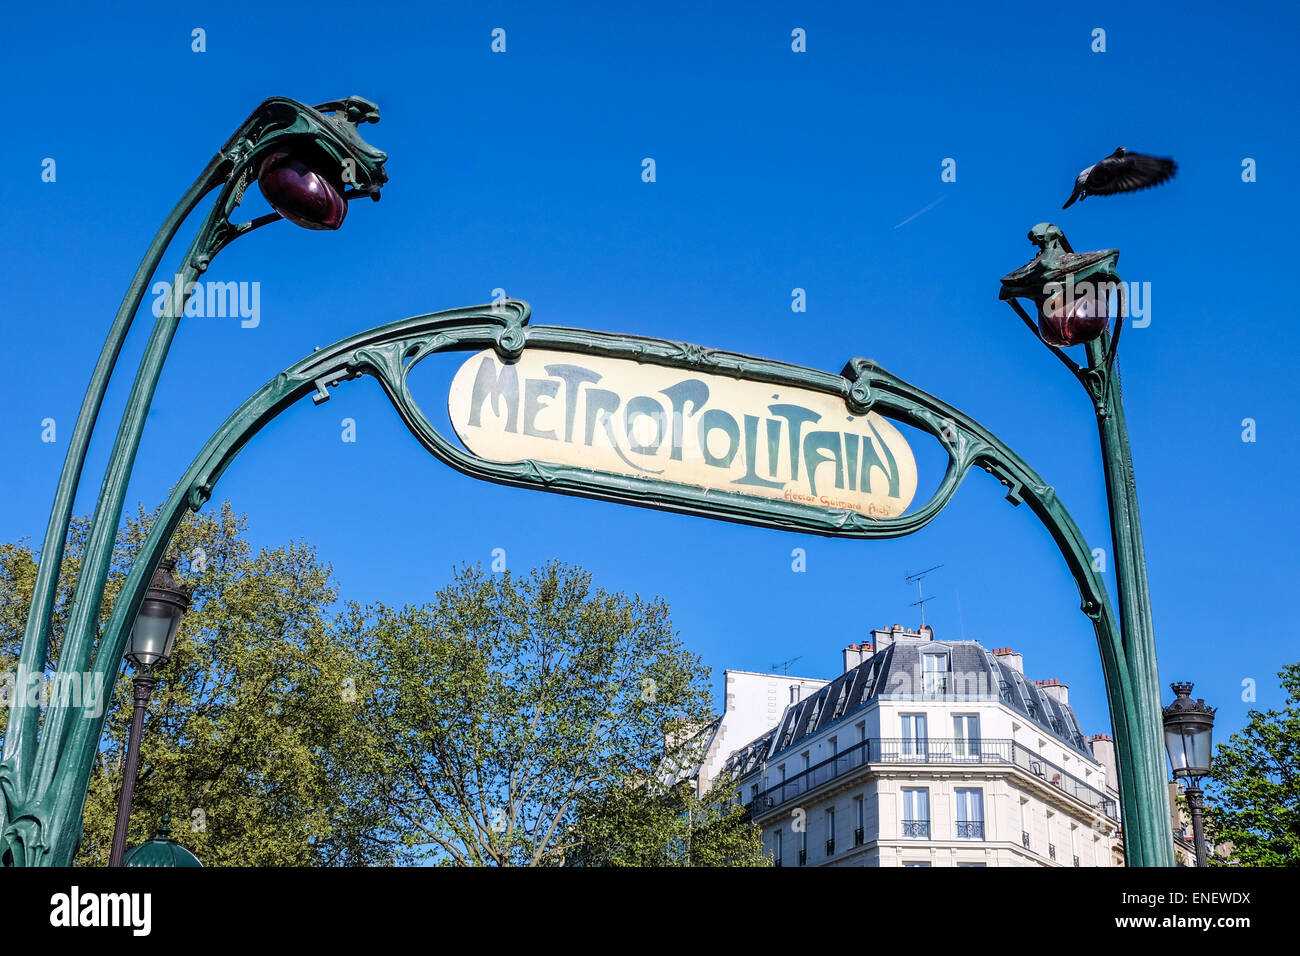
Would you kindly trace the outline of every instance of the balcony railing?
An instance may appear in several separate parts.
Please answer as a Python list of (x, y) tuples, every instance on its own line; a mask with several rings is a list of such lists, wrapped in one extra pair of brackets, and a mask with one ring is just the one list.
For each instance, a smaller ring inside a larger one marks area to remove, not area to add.
[(1073, 855), (1073, 867), (1080, 867), (1080, 859), (1077, 855)]
[(930, 820), (920, 821), (902, 820), (902, 834), (904, 838), (930, 839)]
[(1025, 831), (1022, 831), (1022, 843), (1025, 849), (1030, 849), (1031, 846), (1029, 833)]
[(798, 863), (801, 867), (806, 865), (807, 855), (807, 850), (801, 849), (798, 855)]
[(857, 827), (854, 831), (854, 845), (859, 846), (863, 844), (865, 835), (863, 827)]
[(754, 813), (763, 813), (868, 764), (892, 764), (909, 763), (950, 765), (959, 764), (1015, 766), (1064, 792), (1112, 820), (1118, 820), (1115, 802), (1100, 791), (1075, 777), (1039, 754), (1010, 739), (968, 738), (870, 738), (759, 793)]
[(1049, 858), (1052, 860), (1056, 860), (1057, 857), (1055, 844), (1049, 844)]
[(835, 851), (835, 842), (833, 838), (826, 840), (826, 856), (833, 856)]
[(958, 821), (956, 824), (956, 836), (960, 839), (976, 839), (983, 840), (985, 835), (985, 825), (984, 821)]

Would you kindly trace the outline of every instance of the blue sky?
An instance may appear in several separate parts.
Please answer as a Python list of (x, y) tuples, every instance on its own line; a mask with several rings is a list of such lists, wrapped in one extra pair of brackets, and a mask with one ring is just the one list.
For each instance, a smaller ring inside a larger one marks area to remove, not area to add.
[[(1110, 549), (1094, 420), (1082, 390), (997, 298), (999, 277), (1032, 257), (1025, 232), (1043, 219), (1061, 224), (1076, 251), (1118, 247), (1123, 278), (1152, 284), (1151, 325), (1124, 334), (1121, 361), (1149, 561), (1162, 685), (1184, 678), (1220, 710), (1220, 740), (1244, 721), (1243, 681), (1257, 681), (1258, 707), (1280, 704), (1275, 671), (1298, 658), (1295, 624), (1296, 325), (1283, 283), (1295, 266), (1295, 11), (1268, 5), (1189, 4), (1175, 16), (1156, 4), (997, 5), (661, 4), (611, 11), (598, 6), (318, 4), (285, 8), (172, 3), (113, 9), (34, 3), (8, 10), (0, 72), (13, 104), (3, 164), (6, 375), (0, 537), (40, 537), (85, 384), (123, 290), (161, 219), (232, 130), (267, 95), (317, 102), (357, 93), (379, 102), (384, 120), (363, 133), (391, 155), (382, 203), (354, 204), (341, 232), (315, 233), (278, 223), (225, 250), (207, 277), (261, 283), (261, 323), (189, 318), (182, 323), (148, 425), (127, 503), (157, 504), (210, 433), (247, 395), (313, 347), (407, 315), (486, 302), (496, 287), (533, 305), (533, 321), (679, 339), (834, 371), (865, 355), (993, 428), (1055, 487), (1093, 544)], [(248, 514), (257, 544), (307, 538), (333, 564), (346, 599), (425, 601), (462, 561), (486, 561), (500, 547), (517, 571), (554, 557), (588, 566), (603, 587), (663, 595), (687, 644), (715, 668), (761, 669), (798, 656), (791, 672), (829, 678), (838, 672), (840, 648), (889, 623), (919, 623), (905, 573), (943, 564), (926, 582), (936, 634), (1021, 650), (1030, 677), (1066, 680), (1086, 731), (1109, 730), (1096, 644), (1060, 556), (1027, 508), (1012, 509), (989, 477), (973, 475), (941, 518), (899, 541), (843, 541), (780, 533), (475, 482), (437, 463), (410, 437), (372, 380), (344, 384), (323, 407), (302, 403), (273, 423), (237, 460), (215, 492)], [(1121, 145), (1178, 160), (1178, 178), (1159, 189), (1061, 207), (1078, 171)], [(91, 454), (102, 465), (149, 325), (148, 300), (123, 356)], [(77, 510), (91, 508), (99, 479), (86, 479)], [(790, 312), (792, 288), (807, 289), (807, 313)], [(44, 418), (57, 420), (60, 442), (40, 442)], [(357, 420), (357, 442), (340, 441), (342, 418)], [(791, 549), (807, 550), (807, 572), (791, 572)], [(641, 182), (642, 158), (656, 159), (657, 182)], [(940, 182), (942, 160), (956, 159), (957, 182)], [(791, 52), (792, 29), (806, 30), (807, 53)], [(495, 27), (506, 29), (506, 53), (490, 52)], [(43, 158), (56, 159), (57, 181), (41, 182)], [(429, 375), (427, 407), (437, 408), (442, 386)], [(193, 28), (206, 30), (206, 53), (191, 52)], [(1257, 161), (1258, 181), (1242, 182), (1244, 158)], [(1256, 420), (1257, 441), (1242, 442), (1242, 419)], [(1106, 53), (1090, 51), (1096, 27), (1106, 29)]]

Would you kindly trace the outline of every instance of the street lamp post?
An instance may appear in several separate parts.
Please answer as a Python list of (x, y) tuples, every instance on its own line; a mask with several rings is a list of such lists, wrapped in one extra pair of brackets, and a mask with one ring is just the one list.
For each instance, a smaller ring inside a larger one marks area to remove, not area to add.
[(1203, 827), (1203, 793), (1200, 780), (1210, 773), (1212, 758), (1212, 736), (1215, 708), (1207, 706), (1203, 699), (1192, 700), (1190, 696), (1194, 685), (1189, 682), (1176, 682), (1170, 685), (1176, 696), (1175, 700), (1162, 711), (1166, 746), (1175, 779), (1185, 779), (1187, 783), (1185, 791), (1192, 820), (1197, 867), (1208, 867), (1208, 862)]
[[(1003, 278), (1000, 296), (1083, 385), (1093, 403), (1101, 445), (1119, 605), (1119, 634), (1099, 635), (1118, 758), (1126, 856), (1130, 865), (1168, 866), (1174, 863), (1163, 755), (1154, 638), (1147, 574), (1131, 453), (1115, 359), (1124, 318), (1123, 287), (1116, 270), (1118, 249), (1076, 254), (1058, 226), (1042, 222), (1031, 229), (1029, 239), (1041, 250), (1033, 260)], [(1077, 345), (1085, 347), (1085, 365), (1076, 364), (1062, 349)], [(1109, 328), (1111, 292), (1121, 306), (1112, 332)], [(1032, 318), (1020, 304), (1021, 298), (1035, 304)], [(1096, 621), (1095, 609), (1084, 608)]]
[[(217, 254), (237, 238), (283, 218), (310, 229), (337, 229), (343, 222), (348, 201), (365, 195), (377, 200), (386, 176), (386, 154), (363, 141), (357, 126), (380, 119), (376, 104), (356, 96), (311, 107), (280, 96), (264, 101), (215, 155), (162, 224), (132, 279), (103, 346), (73, 430), (46, 531), (16, 670), (16, 687), (29, 688), (44, 678), (59, 574), (88, 446), (117, 360), (139, 307), (162, 258), (183, 223), (210, 192), (218, 194), (177, 269), (168, 295), (148, 340), (117, 433), (95, 505), (66, 621), (55, 677), (69, 680), (91, 672), (93, 657), (95, 674), (116, 673), (127, 639), (124, 622), (133, 621), (144, 597), (135, 590), (117, 629), (98, 629), (103, 595), (126, 492), (148, 412), (186, 302)], [(76, 702), (63, 699), (48, 707), (42, 721), (34, 695), (20, 692), (11, 704), (0, 765), (0, 865), (69, 865), (76, 848), (94, 751), (89, 741), (101, 732), (112, 689), (111, 684), (98, 696), (105, 706), (93, 714)], [(275, 212), (236, 224), (230, 217), (255, 179)]]
[(133, 684), (134, 710), (130, 728), (121, 795), (110, 856), (110, 866), (115, 867), (122, 865), (133, 800), (142, 731), (149, 700), (156, 682), (153, 670), (169, 662), (180, 622), (189, 605), (189, 594), (175, 582), (172, 573), (175, 569), (175, 562), (165, 558), (158, 567), (132, 629), (130, 646), (125, 657), (136, 669)]

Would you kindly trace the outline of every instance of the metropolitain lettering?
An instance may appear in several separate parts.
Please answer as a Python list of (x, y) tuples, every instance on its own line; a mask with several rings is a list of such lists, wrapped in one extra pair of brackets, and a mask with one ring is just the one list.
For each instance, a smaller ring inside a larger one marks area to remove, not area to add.
[[(852, 416), (841, 408), (830, 411), (837, 399), (810, 392), (783, 396), (757, 383), (736, 383), (714, 376), (711, 381), (677, 370), (549, 352), (525, 362), (504, 362), (486, 351), (472, 358), (457, 377), (465, 386), (453, 386), (451, 415), (463, 440), (473, 448), (485, 433), (507, 442), (492, 447), (528, 450), (517, 456), (603, 469), (596, 462), (612, 453), (630, 473), (709, 487), (726, 487), (766, 497), (886, 517), (902, 513), (916, 488), (910, 452), (897, 436), (891, 443), (880, 430), (898, 433), (876, 416)], [(767, 392), (768, 398), (736, 400), (736, 389)], [(900, 462), (895, 452), (901, 447), (907, 460)]]

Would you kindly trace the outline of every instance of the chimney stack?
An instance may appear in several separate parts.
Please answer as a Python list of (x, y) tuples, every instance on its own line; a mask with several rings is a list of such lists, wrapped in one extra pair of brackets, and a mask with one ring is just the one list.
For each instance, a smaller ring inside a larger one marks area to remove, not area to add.
[(844, 672), (846, 673), (871, 658), (874, 652), (874, 646), (868, 642), (860, 644), (851, 644), (843, 650), (844, 660)]
[(878, 652), (882, 651), (894, 642), (894, 635), (892, 627), (891, 629), (878, 629), (872, 631), (873, 644)]
[(1068, 685), (1063, 683), (1056, 679), (1050, 679), (1039, 682), (1044, 692), (1063, 706), (1068, 706), (1069, 701), (1068, 696)]
[(1105, 769), (1107, 787), (1113, 790), (1118, 790), (1118, 777), (1116, 751), (1114, 742), (1109, 734), (1096, 734), (1089, 737), (1094, 757)]
[(997, 649), (993, 652), (994, 656), (998, 658), (1002, 663), (1021, 675), (1024, 674), (1022, 655), (1013, 651), (1010, 647)]

